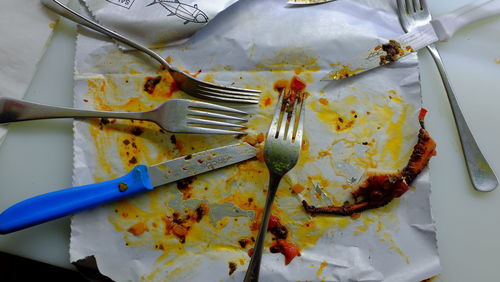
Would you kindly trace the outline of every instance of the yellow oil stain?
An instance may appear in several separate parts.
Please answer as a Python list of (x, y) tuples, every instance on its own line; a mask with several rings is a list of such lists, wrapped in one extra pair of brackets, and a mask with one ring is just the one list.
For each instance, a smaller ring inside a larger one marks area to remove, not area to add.
[(252, 47), (249, 49), (249, 53), (248, 57), (251, 59), (253, 58), (256, 45), (255, 43), (253, 45), (252, 43)]
[(375, 221), (375, 220), (369, 217), (363, 217), (363, 224), (358, 226), (356, 226), (356, 228), (358, 231), (359, 232), (354, 232), (355, 235), (360, 235), (358, 234), (367, 232), (370, 227)]
[(317, 271), (316, 274), (317, 277), (320, 278), (324, 269), (328, 264), (326, 261), (323, 261), (320, 265), (320, 266)]
[(204, 81), (212, 83), (215, 83), (215, 74), (211, 73), (207, 73), (209, 74), (206, 74), (203, 78)]
[[(316, 104), (312, 104), (312, 109), (316, 114), (319, 119), (325, 124), (331, 126), (329, 127), (339, 132), (349, 130), (354, 126), (357, 121), (358, 116), (354, 113), (345, 109), (343, 106), (350, 105), (354, 107), (358, 100), (357, 96), (349, 96), (341, 101), (334, 101), (330, 103), (327, 99), (321, 98), (317, 101), (323, 106), (320, 107)], [(327, 105), (329, 107), (322, 107)]]
[(365, 70), (360, 68), (356, 69), (351, 69), (351, 67), (347, 65), (343, 65), (339, 63), (335, 63), (337, 64), (329, 64), (334, 67), (339, 67), (336, 71), (329, 74), (328, 79), (332, 80), (336, 80), (345, 78), (356, 75), (357, 74), (364, 71)]
[(54, 20), (56, 21), (50, 23), (49, 26), (49, 28), (54, 29), (59, 22), (59, 19)]
[(286, 71), (291, 70), (296, 71), (300, 73), (309, 72), (316, 72), (320, 70), (320, 69), (317, 63), (318, 59), (307, 54), (305, 50), (298, 48), (283, 48), (283, 49), (273, 54), (273, 56), (260, 60), (256, 65), (256, 68), (260, 70), (266, 70), (270, 69), (274, 71)]
[(408, 256), (398, 247), (393, 238), (392, 235), (386, 232), (383, 232), (382, 236), (384, 237), (378, 241), (383, 242), (389, 244), (389, 248), (388, 249), (389, 251), (393, 251), (400, 255), (403, 260), (408, 264), (410, 264), (410, 260)]
[[(404, 141), (404, 123), (408, 118), (408, 113), (409, 107), (404, 106), (401, 110), (399, 117), (394, 123), (393, 117), (397, 115), (392, 107), (379, 108), (376, 112), (385, 117), (386, 123), (386, 130), (385, 132), (387, 140), (382, 151), (380, 153), (380, 158), (390, 157), (389, 161), (397, 168), (403, 167), (406, 163), (409, 158), (402, 157), (402, 145)], [(411, 152), (407, 152), (408, 157)]]

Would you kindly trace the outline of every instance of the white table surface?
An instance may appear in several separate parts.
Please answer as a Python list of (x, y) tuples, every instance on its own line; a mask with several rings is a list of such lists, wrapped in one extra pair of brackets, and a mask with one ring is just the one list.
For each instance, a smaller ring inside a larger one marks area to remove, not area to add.
[[(432, 209), (438, 230), (438, 244), (444, 273), (436, 281), (456, 282), (483, 281), (498, 281), (500, 272), (499, 262), (500, 246), (500, 188), (490, 193), (481, 193), (474, 190), (468, 177), (455, 126), (442, 84), (431, 58), (425, 50), (420, 52), (424, 105), (429, 111), (426, 121), (427, 127), (438, 144), (438, 154), (430, 163), (432, 187)], [(455, 91), (469, 125), (479, 145), (496, 174), (500, 175), (500, 64), (495, 60), (500, 60), (500, 16), (474, 24), (462, 30), (447, 42), (438, 44)], [(71, 186), (72, 172), (72, 120), (48, 120), (12, 124), (6, 140), (0, 149), (0, 210), (28, 197)], [(75, 26), (64, 19), (57, 26), (52, 40), (25, 98), (27, 100), (62, 106), (72, 106), (73, 96), (73, 66)], [(67, 268), (74, 268), (69, 263), (69, 217), (0, 237), (0, 251), (25, 257)], [(469, 0), (428, 0), (433, 15), (439, 15), (473, 1)]]

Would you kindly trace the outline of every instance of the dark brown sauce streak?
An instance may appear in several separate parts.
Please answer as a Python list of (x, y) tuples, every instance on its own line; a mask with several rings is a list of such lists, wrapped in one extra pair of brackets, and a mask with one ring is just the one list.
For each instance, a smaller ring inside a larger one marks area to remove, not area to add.
[(424, 128), (423, 124), (423, 120), (420, 120), (422, 128), (419, 131), (417, 144), (415, 146), (407, 164), (401, 172), (390, 174), (375, 174), (368, 177), (352, 194), (355, 200), (355, 203), (345, 203), (344, 206), (329, 206), (317, 207), (310, 205), (304, 199), (302, 202), (304, 209), (309, 213), (313, 215), (322, 214), (331, 214), (335, 215), (348, 216), (367, 210), (384, 206), (391, 202), (394, 198), (398, 198), (408, 190), (409, 186), (428, 164), (430, 160), (435, 154), (436, 144), (429, 134)]

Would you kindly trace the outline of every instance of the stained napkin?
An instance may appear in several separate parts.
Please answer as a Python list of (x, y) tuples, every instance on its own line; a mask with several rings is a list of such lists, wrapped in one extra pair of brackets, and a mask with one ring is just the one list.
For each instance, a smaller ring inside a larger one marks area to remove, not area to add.
[[(419, 127), (418, 116), (421, 106), (421, 97), (417, 56), (413, 54), (393, 64), (350, 79), (334, 82), (320, 81), (333, 65), (403, 33), (397, 18), (395, 1), (377, 0), (343, 0), (299, 8), (290, 8), (281, 0), (239, 0), (183, 44), (158, 50), (163, 57), (169, 57), (173, 64), (206, 81), (263, 90), (259, 106), (238, 106), (249, 113), (248, 132), (257, 144), (259, 134), (267, 131), (277, 98), (276, 88), (294, 77), (302, 81), (310, 95), (306, 100), (305, 141), (297, 166), (285, 176), (279, 187), (273, 212), (288, 230), (287, 239), (298, 246), (301, 254), (286, 265), (282, 254), (269, 252), (273, 237), (268, 233), (261, 271), (261, 281), (359, 281), (410, 282), (423, 280), (440, 273), (435, 228), (430, 209), (430, 185), (428, 171), (423, 172), (406, 194), (382, 208), (363, 212), (359, 218), (328, 216), (311, 216), (304, 212), (301, 200), (306, 199), (316, 205), (320, 204), (314, 186), (320, 187), (337, 206), (347, 200), (367, 169), (394, 170), (405, 166), (416, 140)], [(257, 159), (194, 177), (191, 182), (166, 185), (148, 193), (73, 216), (70, 252), (72, 262), (94, 255), (99, 271), (116, 281), (242, 281), (250, 259), (248, 253), (257, 234), (258, 217), (265, 200), (268, 175), (264, 161)], [(150, 123), (113, 120), (75, 121), (74, 166), (74, 185), (81, 185), (121, 176), (137, 164), (151, 165), (194, 152), (242, 141), (233, 136), (208, 136), (167, 133)], [(150, 110), (170, 98), (191, 98), (176, 87), (168, 73), (162, 72), (156, 64), (145, 62), (131, 52), (121, 53), (115, 45), (82, 33), (77, 39), (75, 85), (75, 105), (80, 108), (125, 111)], [(151, 78), (159, 82), (152, 91), (145, 91), (144, 86)], [(172, 221), (183, 225), (180, 230), (172, 230)], [(303, 187), (301, 192), (292, 192), (295, 185)]]
[[(133, 40), (150, 47), (159, 47), (186, 39), (200, 29), (215, 17), (219, 13), (238, 0), (146, 0), (110, 0), (106, 1), (100, 0), (83, 0), (93, 17), (100, 23), (109, 28), (125, 35)], [(128, 45), (122, 48), (129, 49)]]
[[(50, 37), (57, 16), (45, 8), (39, 1), (33, 0), (0, 0), (0, 97), (22, 98), (28, 87), (36, 70), (38, 62), (46, 49), (46, 45)], [(3, 141), (7, 130), (7, 126), (0, 126), (0, 146)]]

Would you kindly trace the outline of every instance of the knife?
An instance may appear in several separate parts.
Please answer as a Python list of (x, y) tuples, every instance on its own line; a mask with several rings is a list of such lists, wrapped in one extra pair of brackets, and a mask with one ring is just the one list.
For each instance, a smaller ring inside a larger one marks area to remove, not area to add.
[(336, 1), (334, 0), (288, 0), (287, 4), (303, 5), (314, 4), (326, 3), (327, 2)]
[(475, 2), (439, 17), (394, 40), (390, 40), (373, 48), (367, 52), (357, 56), (345, 63), (339, 63), (335, 67), (323, 80), (337, 80), (356, 75), (366, 71), (395, 61), (400, 58), (438, 41), (448, 40), (457, 31), (463, 27), (476, 21), (500, 14), (500, 0), (488, 0), (490, 1)]
[(258, 149), (246, 143), (239, 143), (205, 151), (167, 161), (150, 167), (139, 165), (134, 168), (127, 174), (118, 178), (98, 183), (65, 189), (37, 196), (15, 204), (0, 214), (0, 234), (6, 234), (68, 215), (87, 209), (108, 203), (140, 193), (153, 190), (155, 187), (237, 163), (255, 157)]

